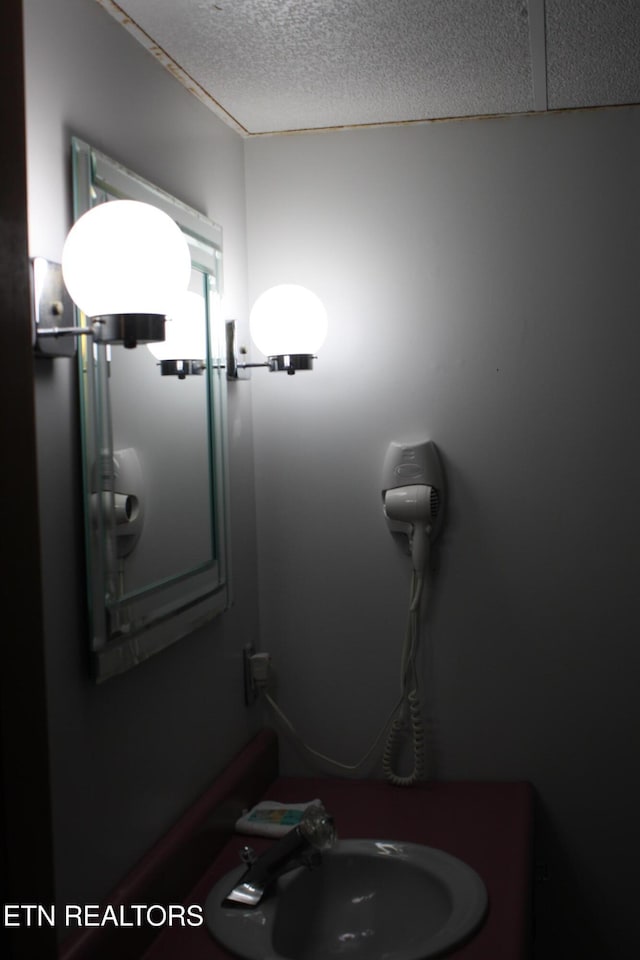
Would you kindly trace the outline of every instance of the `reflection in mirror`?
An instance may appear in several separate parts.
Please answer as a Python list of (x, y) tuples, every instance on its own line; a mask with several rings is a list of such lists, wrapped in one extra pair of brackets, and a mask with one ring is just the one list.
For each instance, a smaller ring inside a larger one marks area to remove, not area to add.
[(189, 245), (192, 263), (189, 291), (166, 322), (166, 341), (132, 349), (83, 338), (79, 351), (88, 589), (94, 675), (99, 681), (126, 670), (189, 633), (225, 609), (228, 604), (225, 419), (226, 381), (223, 368), (219, 307), (221, 291), (221, 230), (215, 223), (76, 138), (72, 141), (75, 218), (94, 205), (124, 198), (152, 203), (167, 212), (183, 230)]

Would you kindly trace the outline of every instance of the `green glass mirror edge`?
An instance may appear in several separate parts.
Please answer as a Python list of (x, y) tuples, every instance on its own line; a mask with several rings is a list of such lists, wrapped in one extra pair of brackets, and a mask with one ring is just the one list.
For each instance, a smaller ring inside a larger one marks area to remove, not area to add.
[[(202, 297), (202, 320), (205, 330), (206, 356), (202, 375), (184, 378), (161, 376), (159, 365), (144, 345), (131, 350), (94, 343), (90, 338), (79, 338), (79, 370), (87, 583), (92, 671), (98, 682), (127, 670), (202, 626), (228, 607), (230, 595), (227, 555), (228, 507), (224, 325), (219, 314), (222, 289), (222, 232), (219, 225), (79, 139), (72, 138), (72, 158), (75, 218), (99, 203), (115, 199), (137, 199), (159, 206), (177, 222), (187, 238), (192, 258), (192, 291)], [(140, 489), (145, 523), (130, 536), (130, 526), (116, 522), (115, 498), (119, 472), (128, 464)]]

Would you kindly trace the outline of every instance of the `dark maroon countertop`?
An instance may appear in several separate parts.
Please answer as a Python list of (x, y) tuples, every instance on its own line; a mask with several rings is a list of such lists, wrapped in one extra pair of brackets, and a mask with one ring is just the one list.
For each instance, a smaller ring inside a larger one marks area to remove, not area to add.
[[(409, 788), (395, 787), (378, 780), (360, 781), (320, 778), (277, 778), (268, 788), (262, 798), (286, 802), (304, 802), (318, 797), (334, 817), (340, 838), (363, 838), (415, 842), (442, 849), (468, 863), (483, 878), (489, 894), (489, 911), (483, 925), (471, 941), (447, 955), (455, 960), (524, 960), (529, 956), (533, 817), (533, 789), (528, 783), (476, 782), (448, 782), (417, 785)], [(141, 960), (229, 960), (231, 955), (215, 942), (205, 927), (165, 927)], [(259, 852), (272, 841), (236, 834), (231, 837), (191, 891), (185, 903), (203, 905), (212, 886), (222, 875), (239, 864), (238, 849), (247, 842)]]

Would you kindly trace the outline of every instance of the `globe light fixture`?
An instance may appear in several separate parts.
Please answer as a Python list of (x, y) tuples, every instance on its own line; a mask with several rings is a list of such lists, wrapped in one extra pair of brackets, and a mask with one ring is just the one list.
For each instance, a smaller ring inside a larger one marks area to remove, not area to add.
[[(122, 343), (126, 347), (135, 347), (137, 343), (163, 340), (165, 319), (172, 306), (188, 286), (191, 272), (191, 257), (185, 236), (170, 216), (151, 204), (128, 200), (117, 200), (100, 204), (83, 214), (71, 229), (64, 244), (61, 267), (44, 262), (50, 270), (49, 282), (41, 280), (33, 281), (36, 288), (36, 344), (44, 339), (91, 334), (97, 342)], [(55, 321), (66, 313), (67, 293), (87, 319), (89, 326), (56, 326)], [(34, 264), (34, 276), (42, 276), (42, 260)], [(55, 295), (51, 289), (56, 283), (61, 283)], [(49, 291), (43, 303), (42, 290)]]
[(227, 343), (227, 375), (229, 379), (241, 379), (244, 370), (255, 367), (268, 367), (271, 372), (284, 371), (291, 375), (301, 370), (313, 370), (313, 361), (326, 336), (328, 325), (327, 315), (324, 305), (316, 294), (304, 287), (292, 284), (282, 284), (270, 288), (258, 297), (250, 313), (249, 324), (251, 336), (255, 345), (268, 359), (262, 363), (238, 362), (235, 339), (235, 321), (227, 321), (226, 327)]
[(251, 310), (249, 322), (252, 339), (260, 351), (267, 356), (270, 370), (285, 370), (292, 375), (297, 370), (312, 369), (316, 352), (322, 345), (326, 336), (328, 322), (325, 308), (318, 296), (303, 286), (290, 284), (282, 284), (271, 288), (260, 295)]

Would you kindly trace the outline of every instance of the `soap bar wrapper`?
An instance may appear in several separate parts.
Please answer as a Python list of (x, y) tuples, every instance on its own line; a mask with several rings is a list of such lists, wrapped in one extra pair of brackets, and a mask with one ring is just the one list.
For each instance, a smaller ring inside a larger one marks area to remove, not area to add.
[(306, 810), (313, 805), (321, 805), (319, 798), (305, 803), (281, 803), (273, 801), (262, 801), (249, 810), (244, 812), (235, 825), (236, 831), (240, 833), (268, 837), (279, 837), (283, 836), (299, 824)]

